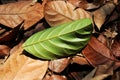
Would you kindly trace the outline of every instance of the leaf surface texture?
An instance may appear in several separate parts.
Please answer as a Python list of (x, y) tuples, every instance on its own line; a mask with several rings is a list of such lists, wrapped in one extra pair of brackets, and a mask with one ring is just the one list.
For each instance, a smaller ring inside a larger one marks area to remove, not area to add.
[(36, 23), (41, 19), (43, 18), (43, 7), (40, 3), (36, 3), (33, 5), (31, 5), (32, 1), (18, 1), (20, 2), (6, 4), (4, 5), (0, 5), (0, 23), (7, 26), (11, 28), (13, 28), (17, 26), (19, 24), (24, 20), (25, 21), (24, 25), (24, 29), (28, 29), (29, 28)]
[(88, 12), (81, 8), (77, 8), (77, 10), (75, 6), (68, 2), (62, 1), (51, 1), (49, 2), (45, 5), (45, 9), (44, 12), (45, 18), (49, 24), (49, 25), (54, 26), (67, 22), (69, 22), (80, 19), (87, 18), (91, 18), (90, 14)]
[(92, 26), (91, 21), (90, 19), (81, 19), (83, 20), (78, 20), (71, 22), (65, 23), (61, 25), (47, 29), (37, 33), (32, 36), (25, 42), (23, 46), (25, 50), (34, 55), (38, 57), (43, 59), (47, 59), (49, 60), (63, 57), (68, 56), (69, 56), (76, 53), (76, 52), (81, 50), (87, 43), (89, 41), (92, 30)]

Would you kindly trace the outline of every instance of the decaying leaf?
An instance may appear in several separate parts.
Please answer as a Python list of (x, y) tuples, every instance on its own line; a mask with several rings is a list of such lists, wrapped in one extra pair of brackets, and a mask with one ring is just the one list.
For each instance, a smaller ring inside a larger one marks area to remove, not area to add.
[(57, 0), (59, 1), (52, 1), (48, 2), (45, 6), (45, 11), (44, 9), (45, 13), (45, 18), (49, 24), (49, 25), (54, 26), (67, 22), (70, 22), (71, 21), (80, 19), (85, 18), (91, 18), (90, 14), (88, 12), (81, 8), (76, 9), (76, 7), (70, 3), (68, 2)]
[(100, 30), (101, 27), (104, 23), (106, 19), (106, 16), (110, 15), (113, 10), (115, 9), (115, 5), (113, 3), (109, 2), (107, 3), (103, 6), (97, 10), (93, 12), (94, 17), (94, 21), (99, 30)]
[(106, 62), (110, 60), (114, 60), (114, 56), (113, 56), (111, 51), (104, 45), (98, 40), (94, 37), (93, 36), (84, 50), (82, 52), (85, 56), (88, 61), (94, 66), (98, 66), (99, 65), (107, 63)]
[(20, 46), (8, 59), (4, 64), (4, 65), (0, 67), (0, 80), (42, 80), (42, 79), (45, 74), (48, 67), (48, 61), (44, 61), (33, 59), (24, 55), (25, 54), (21, 54), (23, 53), (23, 50), (20, 43), (19, 47)]
[(12, 3), (1, 5), (0, 6), (0, 23), (7, 26), (11, 28), (13, 28), (17, 26), (19, 24), (24, 20), (25, 21), (24, 24), (24, 28), (25, 30), (32, 26), (33, 25), (41, 19), (43, 18), (43, 7), (40, 3), (36, 3), (33, 5), (31, 5), (32, 1), (19, 1), (21, 2)]
[(69, 64), (70, 63), (70, 59), (68, 58), (61, 58), (63, 59), (59, 59), (50, 61), (49, 65), (49, 69), (50, 69), (55, 72), (59, 73), (63, 71)]

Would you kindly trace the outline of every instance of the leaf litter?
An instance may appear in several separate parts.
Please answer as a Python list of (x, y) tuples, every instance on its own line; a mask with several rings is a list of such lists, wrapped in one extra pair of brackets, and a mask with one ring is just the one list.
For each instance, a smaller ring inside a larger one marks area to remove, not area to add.
[[(57, 79), (58, 80), (105, 80), (103, 79), (112, 80), (119, 80), (120, 70), (119, 71), (120, 65), (120, 53), (119, 55), (120, 49), (120, 42), (119, 38), (120, 34), (120, 1), (118, 0), (91, 0), (93, 1), (87, 0), (44, 0), (35, 2), (31, 0), (26, 1), (18, 0), (17, 4), (15, 0), (14, 0), (11, 3), (3, 1), (2, 2), (0, 6), (0, 17), (1, 17), (0, 21), (1, 25), (0, 30), (0, 56), (0, 80), (53, 80)], [(33, 56), (34, 55), (28, 55), (29, 53), (24, 52), (24, 51), (21, 45), (23, 44), (26, 39), (27, 39), (35, 33), (51, 27), (51, 25), (56, 25), (71, 21), (71, 22), (78, 19), (82, 19), (80, 18), (89, 18), (93, 21), (93, 25), (94, 31), (92, 35), (91, 39), (85, 48), (81, 51), (75, 55), (66, 58), (48, 61), (42, 60)], [(17, 27), (17, 26), (24, 21), (24, 28)], [(17, 39), (21, 39), (18, 42)], [(20, 34), (24, 34), (25, 35), (20, 35)], [(8, 3), (6, 4), (3, 3)]]

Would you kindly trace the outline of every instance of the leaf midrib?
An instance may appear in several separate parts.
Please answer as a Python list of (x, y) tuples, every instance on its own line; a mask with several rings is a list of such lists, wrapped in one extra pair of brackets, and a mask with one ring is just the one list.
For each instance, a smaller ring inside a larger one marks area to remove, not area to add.
[[(64, 33), (60, 35), (54, 36), (28, 45), (23, 45), (23, 47), (31, 46), (31, 45), (34, 45), (40, 43), (41, 42), (47, 41), (71, 33), (71, 32), (75, 32), (76, 30), (79, 30), (85, 28), (85, 27), (79, 29), (75, 29), (71, 31), (70, 32)], [(89, 26), (91, 23), (87, 24), (86, 27)], [(84, 26), (84, 25), (83, 25)]]

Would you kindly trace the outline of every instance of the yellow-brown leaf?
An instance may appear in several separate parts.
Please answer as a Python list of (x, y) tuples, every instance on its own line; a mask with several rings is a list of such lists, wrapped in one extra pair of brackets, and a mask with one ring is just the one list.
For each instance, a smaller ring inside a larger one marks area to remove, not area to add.
[(48, 67), (48, 61), (44, 61), (33, 59), (24, 55), (25, 54), (20, 54), (23, 53), (23, 50), (20, 44), (19, 46), (15, 47), (17, 48), (15, 52), (15, 50), (11, 52), (14, 52), (4, 64), (4, 65), (0, 67), (0, 80), (42, 80), (42, 79), (45, 74)]
[(45, 6), (45, 18), (49, 24), (49, 25), (53, 26), (58, 25), (63, 23), (68, 22), (79, 19), (86, 18), (91, 18), (90, 14), (88, 12), (81, 8), (75, 9), (76, 7), (70, 3), (69, 2), (61, 1), (52, 1), (48, 2)]

